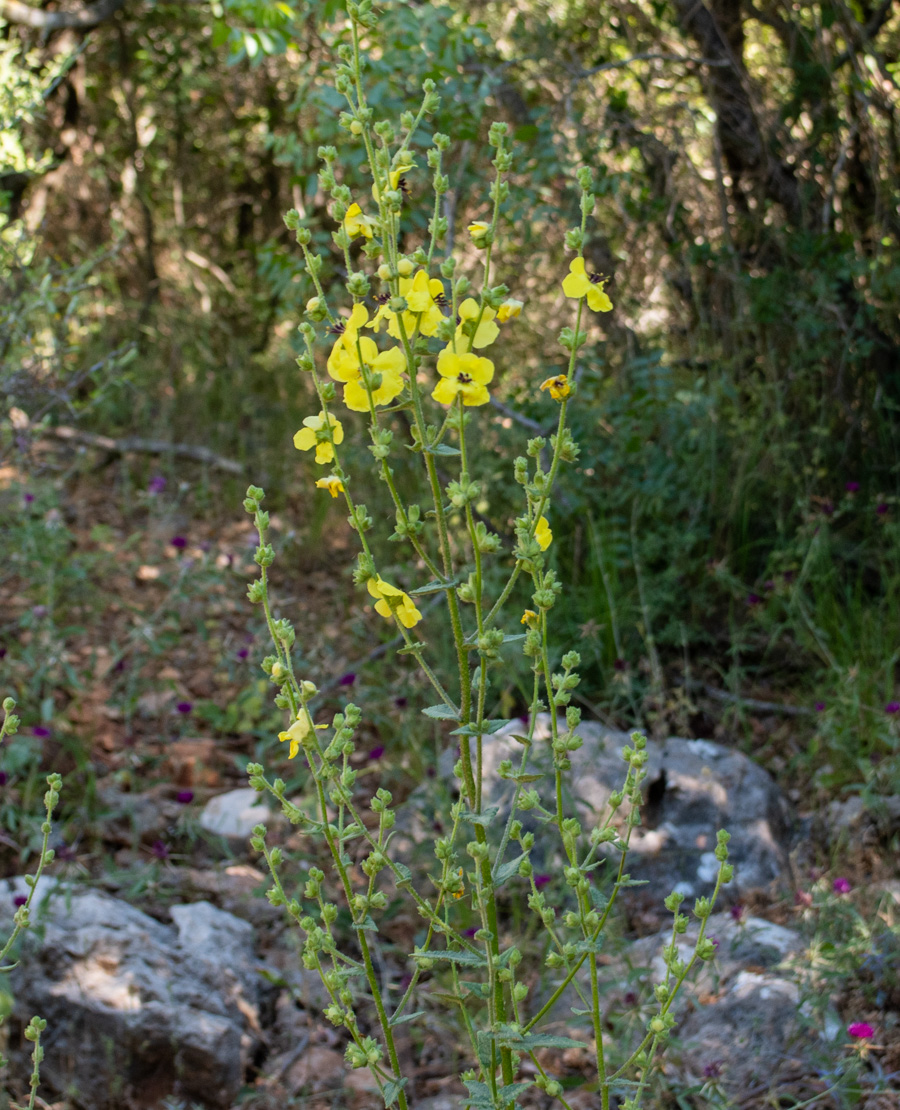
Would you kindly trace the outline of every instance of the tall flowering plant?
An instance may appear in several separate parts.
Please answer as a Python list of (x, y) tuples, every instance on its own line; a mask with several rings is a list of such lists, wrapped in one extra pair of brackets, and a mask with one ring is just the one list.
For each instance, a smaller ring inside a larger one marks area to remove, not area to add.
[[(581, 223), (565, 235), (574, 257), (561, 287), (572, 303), (573, 324), (558, 337), (568, 356), (567, 370), (534, 385), (558, 411), (548, 470), (544, 465), (545, 438), (533, 437), (511, 468), (522, 495), (512, 551), (474, 513), (482, 488), (473, 470), (472, 420), (489, 400), (498, 369), (497, 342), (524, 308), (495, 277), (494, 245), (513, 158), (504, 123), (493, 123), (488, 140), (494, 151), (491, 218), (467, 227), (481, 265), (468, 277), (442, 247), (449, 229), (441, 202), (450, 185), (441, 160), (452, 139), (435, 132), (425, 157), (435, 195), (426, 240), (410, 252), (399, 249), (408, 180), (418, 169), (412, 141), (440, 102), (433, 81), (426, 81), (419, 111), (403, 113), (398, 126), (375, 117), (364, 88), (366, 34), (377, 22), (370, 0), (348, 4), (349, 40), (340, 47), (335, 87), (348, 104), (340, 119), (351, 141), (362, 143), (372, 179), (371, 196), (355, 196), (338, 178), (338, 152), (322, 147), (320, 185), (332, 199), (334, 241), (347, 272), (345, 308), (330, 303), (320, 279), (324, 259), (310, 250), (311, 233), (295, 210), (286, 214), (315, 290), (300, 328), (305, 350), (296, 362), (314, 385), (318, 403), (293, 440), (297, 450), (315, 453), (319, 488), (344, 502), (360, 546), (353, 580), (403, 639), (401, 651), (426, 677), (436, 701), (421, 712), (446, 725), (461, 753), (454, 769), (460, 790), (429, 869), (415, 874), (394, 849), (392, 795), (380, 788), (367, 805), (358, 800), (351, 760), (363, 711), (352, 703), (326, 723), (314, 720), (316, 684), (295, 672), (293, 626), (272, 616), (266, 571), (274, 560), (261, 488), (250, 487), (244, 504), (258, 528), (260, 577), (249, 586), (249, 598), (263, 607), (276, 651), (263, 662), (289, 720), (280, 736), (290, 758), (304, 758), (315, 803), (314, 817), (286, 797), (283, 779), (270, 780), (259, 763), (249, 766), (250, 784), (273, 795), (294, 825), (326, 844), (333, 872), (311, 867), (301, 898), (288, 895), (280, 880), (281, 850), (268, 845), (263, 825), (253, 832), (274, 878), (269, 900), (284, 907), (304, 934), (303, 964), (319, 973), (330, 998), (325, 1017), (346, 1031), (348, 1064), (370, 1069), (386, 1107), (410, 1105), (394, 1030), (414, 1018), (437, 980), (445, 1003), (457, 1009), (469, 1059), (462, 1106), (511, 1110), (532, 1086), (567, 1106), (562, 1085), (546, 1065), (546, 1051), (585, 1043), (544, 1031), (548, 1018), (566, 994), (580, 998), (588, 1018), (601, 1107), (608, 1110), (611, 1092), (624, 1084), (627, 1107), (639, 1107), (654, 1060), (673, 1025), (672, 1001), (694, 962), (715, 953), (703, 931), (715, 898), (696, 901), (702, 930), (690, 961), (681, 960), (675, 939), (688, 925), (677, 893), (666, 901), (674, 916), (665, 980), (656, 986), (656, 1007), (636, 1045), (609, 1061), (598, 977), (598, 955), (618, 893), (629, 880), (624, 866), (632, 832), (639, 821), (646, 741), (637, 733), (623, 752), (623, 786), (587, 827), (565, 807), (569, 754), (580, 746), (580, 711), (569, 702), (579, 682), (577, 651), (558, 652), (550, 636), (551, 615), (564, 589), (546, 554), (552, 542), (552, 492), (561, 469), (579, 456), (566, 417), (576, 397), (575, 361), (592, 314), (612, 309), (602, 277), (588, 271), (583, 253), (593, 201), (590, 170), (580, 168)], [(523, 651), (533, 670), (530, 724), (522, 730), (520, 759), (501, 761), (496, 774), (512, 783), (511, 800), (503, 814), (486, 802), (484, 747), (507, 722), (488, 717), (490, 676), (505, 650)], [(390, 1002), (373, 964), (373, 945), (390, 898), (406, 897), (422, 918), (421, 941), (409, 955), (409, 981), (399, 1002)], [(394, 507), (393, 532), (378, 527), (355, 493), (341, 450), (346, 438), (364, 434)], [(537, 883), (531, 858), (536, 836), (525, 823), (554, 834), (569, 897), (567, 907), (552, 905)], [(518, 882), (544, 938), (540, 952), (524, 951), (500, 910), (499, 891)], [(455, 650), (456, 674), (439, 674), (428, 644), (434, 633), (420, 606), (435, 594), (440, 598)], [(386, 540), (405, 544), (429, 581), (388, 581), (380, 571)], [(404, 498), (391, 465), (401, 449), (418, 459), (427, 508)], [(544, 778), (533, 767), (538, 714), (549, 714), (552, 774)], [(718, 887), (731, 877), (724, 832), (718, 844)], [(507, 569), (503, 586), (490, 595), (486, 570), (490, 561)], [(538, 960), (551, 977), (543, 997), (531, 998)], [(464, 898), (481, 924), (473, 934), (461, 924)], [(341, 904), (352, 915), (350, 940), (336, 928)], [(600, 895), (591, 875), (605, 863), (612, 876)], [(530, 594), (524, 613), (516, 589)], [(357, 872), (347, 852), (363, 855)]]

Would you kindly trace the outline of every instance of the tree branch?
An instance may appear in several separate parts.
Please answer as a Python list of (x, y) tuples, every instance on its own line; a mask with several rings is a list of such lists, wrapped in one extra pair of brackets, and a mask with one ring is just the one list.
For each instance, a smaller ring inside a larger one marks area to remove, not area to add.
[(23, 25), (46, 32), (50, 32), (67, 29), (90, 29), (111, 18), (125, 4), (126, 0), (100, 0), (91, 6), (85, 6), (73, 11), (44, 11), (30, 6), (17, 0), (0, 0), (0, 16), (12, 23)]
[(245, 466), (238, 461), (222, 457), (206, 447), (133, 437), (118, 439), (79, 430), (66, 426), (39, 428), (39, 433), (43, 436), (50, 436), (67, 442), (78, 443), (105, 451), (111, 454), (138, 453), (159, 454), (171, 454), (205, 463), (216, 468), (238, 475), (245, 474)]

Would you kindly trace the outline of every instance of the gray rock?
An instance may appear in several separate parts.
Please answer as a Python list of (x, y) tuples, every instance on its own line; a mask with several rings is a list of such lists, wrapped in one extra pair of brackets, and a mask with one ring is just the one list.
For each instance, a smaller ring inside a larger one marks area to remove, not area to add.
[[(709, 741), (671, 738), (663, 742), (647, 741), (648, 758), (641, 826), (633, 831), (627, 869), (633, 879), (646, 881), (642, 897), (657, 903), (675, 888), (689, 898), (712, 893), (718, 866), (714, 854), (717, 830), (723, 828), (731, 832), (730, 857), (735, 867), (735, 881), (721, 891), (723, 903), (739, 899), (741, 892), (786, 880), (789, 874), (790, 810), (771, 777), (748, 757)], [(585, 743), (571, 755), (571, 800), (586, 828), (605, 815), (609, 793), (621, 788), (626, 768), (620, 754), (630, 735), (611, 731), (594, 722), (583, 722), (577, 730)], [(519, 725), (484, 740), (485, 797), (488, 803), (508, 804), (512, 787), (495, 772), (503, 758), (518, 763), (523, 747), (510, 735), (525, 728)], [(552, 762), (549, 747), (550, 719), (543, 714), (537, 723), (529, 768), (548, 771), (549, 778), (536, 785), (543, 794), (552, 780)], [(542, 833), (537, 839), (538, 852), (542, 843), (555, 844), (554, 839)], [(555, 865), (552, 855), (545, 860), (548, 868)]]
[(274, 813), (262, 802), (262, 796), (250, 787), (229, 791), (215, 796), (206, 803), (199, 817), (199, 824), (207, 831), (228, 838), (239, 840), (248, 840), (256, 824), (270, 824)]
[[(239, 1093), (247, 1064), (260, 1043), (258, 982), (253, 963), (254, 931), (251, 925), (204, 902), (172, 907), (173, 926), (163, 924), (122, 901), (94, 891), (65, 890), (44, 879), (37, 890), (31, 928), (26, 935), (20, 964), (9, 976), (15, 1002), (13, 1022), (21, 1027), (36, 1013), (47, 1019), (42, 1081), (80, 1107), (156, 1106), (167, 1093), (190, 1099), (209, 1107), (230, 1107)], [(0, 883), (0, 927), (9, 923), (14, 895), (25, 890), (19, 878)]]
[[(812, 1039), (804, 1032), (798, 976), (791, 966), (805, 948), (800, 935), (789, 929), (752, 916), (736, 923), (727, 912), (710, 917), (706, 935), (718, 943), (715, 959), (699, 966), (684, 987), (672, 1010), (679, 1020), (666, 1055), (670, 1065), (687, 1086), (702, 1083), (713, 1076), (728, 1095), (744, 1094), (757, 1084), (777, 1085), (778, 1075), (792, 1072), (812, 1048)], [(628, 950), (631, 966), (648, 965), (650, 982), (659, 982), (664, 976), (665, 965), (661, 955), (662, 947), (670, 942), (671, 932), (665, 929), (655, 936), (638, 941)], [(695, 920), (678, 940), (680, 957), (689, 959), (699, 927)]]

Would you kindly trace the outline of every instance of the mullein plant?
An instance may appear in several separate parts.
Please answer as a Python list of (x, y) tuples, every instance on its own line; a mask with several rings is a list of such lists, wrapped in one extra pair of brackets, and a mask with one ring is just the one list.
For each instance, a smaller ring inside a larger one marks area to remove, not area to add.
[[(408, 254), (398, 248), (408, 180), (418, 167), (410, 142), (440, 103), (433, 81), (425, 81), (420, 109), (400, 116), (400, 128), (375, 117), (364, 90), (365, 36), (377, 21), (370, 0), (348, 4), (348, 41), (340, 46), (335, 86), (348, 105), (339, 119), (351, 141), (362, 143), (373, 180), (370, 196), (356, 196), (336, 177), (337, 150), (322, 147), (320, 185), (331, 198), (349, 301), (343, 313), (330, 303), (320, 279), (324, 259), (310, 250), (311, 233), (295, 210), (287, 214), (315, 291), (299, 329), (305, 349), (296, 362), (314, 385), (318, 403), (293, 440), (297, 450), (314, 452), (322, 473), (315, 486), (344, 501), (361, 545), (353, 580), (404, 641), (399, 651), (421, 670), (437, 699), (423, 714), (446, 723), (460, 754), (454, 770), (460, 791), (428, 868), (415, 875), (393, 849), (394, 811), (390, 792), (379, 788), (367, 804), (358, 800), (351, 761), (363, 711), (352, 703), (326, 723), (314, 719), (316, 684), (296, 672), (291, 656), (296, 632), (287, 620), (273, 618), (267, 575), (274, 558), (261, 488), (250, 487), (244, 505), (258, 527), (260, 575), (247, 592), (264, 611), (275, 649), (262, 663), (289, 718), (279, 737), (307, 765), (314, 808), (305, 813), (257, 763), (248, 767), (251, 786), (273, 795), (292, 824), (326, 845), (332, 871), (311, 867), (301, 897), (286, 893), (280, 875), (281, 849), (267, 845), (265, 826), (254, 829), (253, 846), (264, 854), (274, 882), (268, 898), (285, 909), (304, 935), (303, 965), (319, 973), (330, 999), (324, 1016), (346, 1032), (348, 1065), (371, 1070), (386, 1107), (410, 1105), (394, 1030), (417, 1016), (415, 1001), (428, 1005), (427, 979), (441, 982), (440, 1002), (457, 1010), (470, 1066), (462, 1075), (464, 1107), (513, 1110), (531, 1086), (567, 1106), (562, 1084), (546, 1066), (547, 1051), (585, 1043), (543, 1031), (562, 999), (570, 995), (589, 1025), (600, 1105), (606, 1110), (616, 1090), (627, 1109), (640, 1106), (656, 1059), (674, 1024), (673, 1001), (695, 961), (712, 959), (715, 948), (704, 932), (716, 896), (694, 904), (702, 928), (690, 959), (682, 960), (675, 940), (688, 926), (677, 892), (665, 901), (674, 918), (664, 981), (656, 985), (654, 1010), (634, 1045), (609, 1059), (597, 961), (618, 892), (630, 881), (624, 867), (630, 838), (639, 820), (646, 740), (636, 732), (623, 752), (623, 786), (586, 829), (565, 807), (569, 754), (580, 746), (580, 711), (569, 703), (579, 682), (577, 651), (558, 654), (550, 639), (550, 619), (564, 586), (548, 563), (553, 491), (560, 469), (579, 455), (566, 418), (576, 400), (575, 361), (592, 314), (612, 309), (601, 277), (588, 271), (582, 254), (593, 203), (590, 170), (580, 168), (581, 224), (565, 235), (574, 257), (562, 284), (575, 320), (558, 337), (568, 354), (567, 370), (534, 385), (559, 412), (548, 469), (543, 469), (545, 438), (536, 436), (511, 466), (523, 500), (511, 553), (474, 513), (481, 488), (470, 467), (473, 412), (488, 404), (495, 371), (491, 347), (523, 309), (493, 273), (494, 243), (513, 159), (504, 123), (492, 124), (489, 140), (494, 151), (491, 218), (467, 228), (481, 259), (477, 281), (458, 274), (456, 260), (440, 250), (448, 229), (441, 202), (450, 185), (441, 163), (451, 139), (436, 132), (426, 155), (435, 197), (426, 242)], [(497, 774), (511, 783), (511, 803), (503, 814), (485, 802), (484, 745), (508, 722), (488, 717), (489, 674), (505, 650), (524, 651), (533, 674), (529, 727), (520, 729), (521, 757), (500, 763)], [(409, 955), (409, 981), (398, 1003), (390, 1001), (372, 960), (381, 915), (397, 897), (408, 899), (422, 919), (421, 941)], [(367, 434), (379, 476), (387, 485), (396, 515), (389, 536), (356, 500), (341, 451), (346, 437)], [(521, 884), (545, 941), (540, 952), (523, 951), (504, 922), (498, 896), (505, 884)], [(420, 605), (435, 594), (445, 608), (458, 667), (451, 679), (431, 664)], [(522, 816), (544, 839), (556, 834), (568, 904), (555, 906), (539, 888), (530, 856), (536, 840)], [(386, 539), (405, 546), (431, 579), (417, 586), (388, 580), (380, 571)], [(403, 498), (390, 461), (401, 451), (413, 453), (420, 465), (426, 507)], [(538, 714), (549, 713), (552, 773), (541, 777), (532, 765)], [(719, 833), (717, 891), (731, 878), (726, 833)], [(503, 587), (488, 597), (487, 562), (508, 567)], [(524, 613), (513, 605), (513, 591), (525, 584), (531, 596)], [(463, 926), (463, 899), (481, 924), (473, 934)], [(601, 866), (612, 873), (602, 894), (592, 877)], [(336, 928), (341, 906), (351, 915), (352, 932)], [(530, 999), (529, 984), (550, 978), (542, 997)], [(365, 268), (355, 269), (352, 245), (361, 244)], [(451, 482), (441, 479), (444, 466), (455, 469)]]
[[(7, 964), (6, 959), (20, 936), (30, 926), (32, 903), (37, 885), (47, 865), (53, 861), (55, 853), (49, 845), (53, 814), (59, 801), (62, 779), (58, 774), (52, 773), (46, 779), (48, 789), (43, 798), (45, 817), (41, 825), (41, 838), (37, 863), (34, 873), (25, 875), (26, 894), (16, 896), (12, 931), (0, 949), (0, 973), (9, 973), (17, 966), (17, 962)], [(34, 1110), (40, 1079), (40, 1067), (44, 1053), (40, 1038), (46, 1027), (46, 1021), (35, 1015), (24, 1029), (24, 1038), (32, 1044), (32, 1068), (29, 1084), (30, 1092), (26, 1110)], [(1, 702), (4, 716), (0, 729), (0, 744), (18, 731), (20, 719), (14, 712), (17, 703), (11, 696)], [(0, 1068), (6, 1067), (7, 1061), (0, 1054)]]

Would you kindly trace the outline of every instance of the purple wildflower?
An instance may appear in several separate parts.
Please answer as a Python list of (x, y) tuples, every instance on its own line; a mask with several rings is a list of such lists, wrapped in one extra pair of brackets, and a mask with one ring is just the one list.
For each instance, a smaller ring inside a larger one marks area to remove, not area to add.
[(4, 786), (8, 781), (8, 774), (4, 771), (0, 771), (0, 786)]
[(751, 607), (755, 606), (760, 604), (761, 600), (760, 596), (754, 593), (747, 594), (746, 604)]
[(845, 489), (847, 492), (854, 493), (859, 491), (860, 487), (860, 483), (857, 481), (849, 481), (845, 483)]
[(148, 491), (150, 494), (155, 495), (163, 492), (167, 485), (167, 479), (162, 475), (157, 474), (152, 477), (148, 484)]
[(865, 1022), (854, 1022), (847, 1027), (847, 1031), (850, 1036), (854, 1038), (870, 1038), (874, 1036), (874, 1028), (869, 1024)]
[(468, 938), (473, 938), (477, 932), (477, 928), (473, 926), (468, 928), (463, 931), (462, 935)]
[(900, 702), (896, 701), (891, 701), (885, 705), (885, 713), (892, 715), (900, 713)]
[(372, 749), (369, 753), (368, 757), (371, 762), (379, 759), (384, 755), (385, 748), (382, 744)]
[(708, 938), (710, 942), (716, 950), (719, 948), (720, 944), (719, 940), (715, 937), (712, 936)]
[(764, 589), (768, 592), (774, 591), (776, 587), (776, 584), (774, 580), (767, 580), (764, 584)]
[(48, 608), (44, 605), (40, 604), (32, 607), (32, 613), (36, 620), (40, 620), (44, 618), (48, 615)]
[(822, 700), (815, 702), (814, 707), (815, 711), (818, 713), (824, 712), (826, 708), (826, 703)]
[(23, 906), (27, 903), (28, 899), (26, 895), (16, 895), (13, 900), (14, 906), (18, 908), (19, 907)]
[(169, 850), (165, 843), (161, 840), (156, 840), (151, 847), (152, 854), (159, 860), (166, 860), (169, 856)]
[(717, 1059), (706, 1064), (703, 1069), (703, 1074), (706, 1079), (715, 1079), (720, 1077), (722, 1072), (722, 1062)]
[(32, 735), (37, 738), (49, 738), (51, 735), (51, 730), (43, 726), (34, 726), (32, 729)]
[(848, 879), (844, 877), (839, 877), (834, 879), (833, 884), (833, 889), (836, 894), (848, 894), (851, 889), (851, 885)]
[(177, 702), (176, 708), (177, 712), (183, 715), (190, 714), (193, 708), (192, 703), (185, 701)]
[(182, 536), (175, 536), (170, 541), (170, 545), (178, 549), (183, 549), (187, 547), (187, 539)]
[(237, 653), (237, 657), (242, 660), (246, 660), (249, 655), (249, 649), (245, 648), (240, 648)]
[(885, 503), (880, 503), (876, 506), (875, 511), (877, 515), (886, 515), (888, 511), (888, 505)]
[(34, 494), (27, 492), (24, 495), (24, 500), (25, 504), (29, 504), (29, 505), (33, 503), (35, 499)]
[(344, 687), (352, 686), (356, 680), (356, 674), (353, 672), (348, 672), (341, 676), (337, 685)]
[(176, 802), (183, 805), (189, 804), (194, 798), (194, 793), (190, 790), (181, 790), (176, 795)]
[(537, 888), (541, 888), (551, 882), (551, 876), (547, 874), (538, 874), (534, 876), (534, 883)]
[(637, 1004), (638, 998), (636, 992), (629, 990), (623, 996), (622, 1000), (625, 1005), (631, 1006)]
[(394, 703), (396, 707), (400, 708), (404, 708), (408, 703), (408, 699), (404, 696), (399, 696), (394, 699)]
[(742, 922), (746, 914), (745, 907), (740, 904), (734, 904), (729, 911), (732, 920), (738, 923)]

